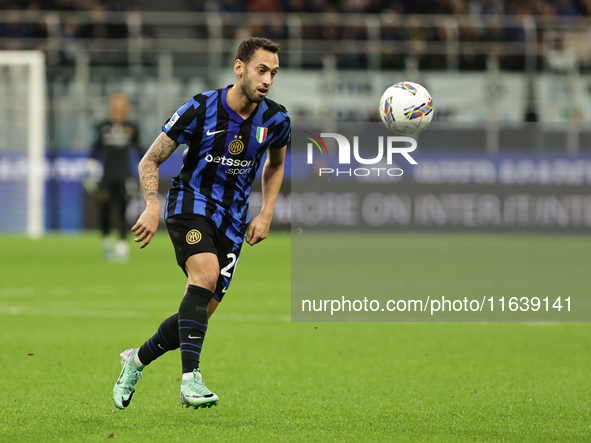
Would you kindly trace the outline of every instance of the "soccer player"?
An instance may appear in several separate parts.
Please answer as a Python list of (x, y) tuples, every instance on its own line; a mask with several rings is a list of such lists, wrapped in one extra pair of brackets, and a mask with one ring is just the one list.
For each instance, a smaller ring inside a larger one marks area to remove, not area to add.
[[(165, 221), (175, 250), (177, 261), (188, 278), (185, 294), (177, 313), (163, 321), (156, 333), (138, 349), (128, 349), (122, 353), (122, 371), (112, 392), (116, 408), (125, 409), (131, 402), (137, 381), (142, 378), (143, 368), (168, 351), (180, 348), (182, 367), (180, 401), (183, 406), (196, 408), (217, 405), (220, 398), (205, 386), (199, 368), (200, 355), (208, 327), (208, 321), (229, 288), (244, 239), (251, 247), (267, 237), (275, 203), (282, 182), (286, 148), (290, 141), (290, 120), (286, 108), (266, 97), (278, 71), (278, 45), (264, 38), (253, 38), (241, 42), (233, 65), (237, 84), (196, 95), (180, 107), (163, 127), (163, 131), (149, 149), (139, 165), (141, 186), (147, 207), (132, 229), (142, 249), (149, 244), (157, 228), (161, 209), (157, 195), (159, 167), (174, 151), (179, 144), (186, 144), (181, 172), (173, 179), (165, 210)], [(263, 203), (260, 213), (249, 223), (248, 199), (256, 173), (266, 151), (267, 157), (262, 174)]]
[[(94, 188), (96, 182), (92, 183), (92, 175), (101, 170), (100, 165), (102, 160), (102, 177), (98, 183), (97, 198), (99, 205), (99, 216), (100, 226), (103, 237), (103, 246), (105, 258), (110, 261), (114, 260), (123, 262), (127, 260), (129, 247), (125, 240), (128, 232), (128, 226), (125, 219), (125, 214), (129, 198), (127, 189), (131, 174), (130, 156), (132, 151), (136, 151), (140, 157), (145, 153), (141, 146), (138, 125), (128, 120), (128, 114), (130, 105), (128, 97), (122, 93), (116, 93), (111, 96), (109, 102), (109, 117), (96, 126), (96, 138), (91, 151), (88, 167), (90, 174), (86, 184), (88, 189)], [(116, 217), (119, 240), (116, 244), (110, 236), (112, 211)]]

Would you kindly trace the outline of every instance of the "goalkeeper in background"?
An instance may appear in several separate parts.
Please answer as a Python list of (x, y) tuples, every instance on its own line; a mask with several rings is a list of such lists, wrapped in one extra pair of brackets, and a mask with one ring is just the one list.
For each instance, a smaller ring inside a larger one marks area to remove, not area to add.
[[(135, 183), (131, 173), (131, 151), (136, 151), (140, 159), (144, 153), (140, 141), (139, 129), (136, 123), (128, 121), (128, 115), (130, 104), (128, 97), (122, 93), (117, 93), (110, 96), (109, 107), (109, 117), (96, 125), (96, 135), (90, 154), (87, 179), (85, 184), (88, 191), (96, 189), (96, 196), (99, 207), (99, 219), (100, 227), (103, 237), (103, 249), (105, 257), (108, 261), (115, 261), (124, 262), (128, 260), (129, 248), (126, 239), (128, 228), (125, 217), (130, 191)], [(110, 235), (113, 217), (116, 221), (116, 228), (118, 232), (118, 241), (114, 240)]]

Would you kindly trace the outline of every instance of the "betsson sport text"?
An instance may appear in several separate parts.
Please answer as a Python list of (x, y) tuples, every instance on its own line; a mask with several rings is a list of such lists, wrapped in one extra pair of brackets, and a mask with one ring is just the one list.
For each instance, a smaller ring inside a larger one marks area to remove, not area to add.
[(542, 298), (536, 297), (484, 297), (480, 299), (467, 299), (469, 298), (451, 300), (444, 297), (434, 298), (429, 297), (425, 300), (389, 300), (383, 305), (377, 300), (362, 299), (350, 300), (343, 296), (341, 300), (332, 299), (318, 300), (302, 300), (302, 312), (328, 312), (332, 315), (343, 312), (376, 312), (381, 311), (416, 312), (427, 313), (432, 316), (442, 312), (503, 312), (552, 312), (571, 311), (571, 297)]

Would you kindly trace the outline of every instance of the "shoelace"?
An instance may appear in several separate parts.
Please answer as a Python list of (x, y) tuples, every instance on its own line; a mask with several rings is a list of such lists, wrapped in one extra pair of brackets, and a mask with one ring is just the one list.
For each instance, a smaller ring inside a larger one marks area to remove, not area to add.
[(194, 377), (191, 381), (191, 385), (190, 383), (189, 388), (195, 391), (200, 395), (202, 396), (206, 395), (211, 394), (211, 392), (205, 385), (201, 378), (195, 375), (196, 370), (195, 372), (194, 370)]

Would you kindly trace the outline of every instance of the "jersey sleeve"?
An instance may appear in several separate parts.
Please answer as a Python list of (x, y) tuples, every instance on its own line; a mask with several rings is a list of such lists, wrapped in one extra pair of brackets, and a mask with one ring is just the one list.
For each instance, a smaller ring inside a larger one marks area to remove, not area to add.
[(282, 148), (287, 145), (289, 149), (291, 140), (291, 126), (289, 114), (286, 112), (284, 112), (284, 119), (282, 127), (279, 132), (279, 136), (272, 142), (271, 146), (278, 149)]
[(179, 144), (187, 143), (191, 138), (196, 127), (197, 113), (197, 108), (200, 106), (193, 98), (184, 103), (162, 127), (163, 132)]

